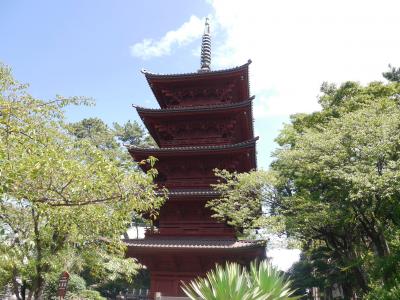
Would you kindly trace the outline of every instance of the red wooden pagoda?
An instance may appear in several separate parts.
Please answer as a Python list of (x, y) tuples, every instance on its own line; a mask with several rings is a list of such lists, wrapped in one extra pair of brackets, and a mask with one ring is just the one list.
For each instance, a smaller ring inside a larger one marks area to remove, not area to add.
[(213, 172), (215, 168), (241, 172), (247, 172), (256, 168), (256, 156), (252, 114), (252, 98), (249, 94), (248, 68), (251, 61), (239, 67), (218, 71), (210, 71), (211, 47), (208, 21), (203, 37), (201, 61), (201, 69), (196, 73), (164, 75), (143, 72), (161, 108), (157, 109), (135, 108), (159, 147), (148, 149), (130, 147), (129, 152), (137, 162), (152, 156), (157, 158), (156, 168), (159, 174), (155, 180), (158, 185), (168, 189), (168, 199), (161, 209), (156, 232), (148, 232), (144, 239), (127, 240), (128, 256), (136, 258), (149, 269), (151, 280), (150, 295), (159, 292), (167, 296), (184, 295), (180, 288), (181, 281), (187, 281), (204, 274), (217, 264), (232, 260), (246, 265), (256, 258), (263, 258), (265, 254), (263, 242), (237, 240), (233, 228), (212, 218), (210, 210), (204, 207), (208, 200), (217, 198), (218, 194), (209, 185), (217, 182)]

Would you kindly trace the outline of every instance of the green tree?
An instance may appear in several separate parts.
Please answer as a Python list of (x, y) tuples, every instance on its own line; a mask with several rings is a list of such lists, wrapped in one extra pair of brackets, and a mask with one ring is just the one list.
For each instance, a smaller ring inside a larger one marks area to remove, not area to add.
[(385, 78), (389, 81), (394, 82), (400, 82), (400, 68), (392, 67), (389, 63), (389, 71), (385, 72), (382, 74), (384, 78)]
[(119, 146), (115, 137), (114, 133), (110, 127), (99, 118), (87, 118), (78, 122), (69, 124), (69, 131), (75, 136), (80, 139), (87, 139), (95, 146), (100, 149), (105, 150), (118, 149)]
[(113, 124), (113, 130), (117, 138), (121, 143), (131, 145), (150, 147), (151, 146), (156, 146), (156, 143), (150, 135), (146, 133), (142, 126), (139, 125), (136, 121), (132, 122), (129, 121), (121, 125), (115, 122)]
[[(156, 145), (153, 139), (145, 131), (136, 121), (132, 122), (129, 121), (121, 125), (116, 122), (113, 123), (112, 127), (108, 126), (104, 121), (98, 118), (87, 118), (77, 122), (68, 124), (68, 131), (79, 139), (85, 139), (98, 148), (104, 151), (109, 158), (117, 162), (121, 167), (138, 169), (137, 165), (131, 163), (132, 159), (125, 146), (128, 145), (133, 145), (141, 147), (151, 147)], [(145, 219), (140, 212), (134, 211), (132, 213), (132, 225), (136, 227), (137, 236), (139, 230), (139, 226), (149, 225), (150, 221)]]
[(112, 151), (111, 156), (121, 159), (124, 159), (130, 162), (131, 161), (131, 157), (127, 155), (127, 151), (124, 145), (131, 145), (147, 147), (151, 146), (155, 146), (155, 142), (136, 121), (132, 122), (129, 121), (122, 125), (116, 122), (114, 122), (112, 127), (108, 126), (105, 122), (98, 118), (87, 118), (78, 122), (70, 123), (68, 127), (70, 133), (80, 139), (87, 139), (95, 146), (103, 150)]
[[(129, 167), (123, 167), (106, 152), (86, 139), (80, 139), (70, 134), (63, 118), (63, 107), (72, 104), (91, 104), (90, 99), (76, 97), (68, 98), (58, 97), (51, 101), (45, 101), (34, 98), (26, 92), (26, 85), (21, 85), (13, 79), (9, 68), (0, 64), (0, 241), (0, 280), (2, 285), (11, 284), (18, 299), (23, 298), (27, 287), (34, 299), (41, 299), (47, 279), (50, 275), (65, 270), (78, 272), (84, 268), (89, 268), (92, 274), (101, 281), (135, 273), (137, 268), (135, 260), (124, 258), (125, 248), (120, 238), (131, 222), (132, 212), (142, 213), (156, 209), (161, 205), (163, 198), (155, 196), (152, 177), (139, 172), (132, 161)], [(106, 147), (113, 147), (111, 140)]]
[[(398, 128), (400, 124), (399, 93), (399, 84), (372, 83), (365, 87), (349, 81), (339, 88), (324, 85), (322, 90), (324, 94), (320, 99), (323, 111), (309, 115), (300, 115), (293, 117), (292, 126), (287, 126), (278, 139), (282, 148), (276, 152), (277, 161), (272, 166), (285, 182), (285, 187), (292, 186), (290, 197), (282, 197), (282, 207), (292, 207), (282, 211), (304, 213), (308, 216), (313, 212), (317, 214), (318, 219), (313, 218), (303, 225), (311, 230), (310, 237), (323, 236), (326, 243), (343, 255), (343, 260), (347, 260), (353, 264), (358, 261), (360, 266), (367, 257), (363, 250), (368, 249), (377, 260), (387, 259), (391, 254), (390, 239), (396, 232), (399, 225), (398, 181), (399, 167), (398, 147), (400, 139)], [(382, 269), (382, 278), (387, 281), (395, 270), (388, 268)], [(311, 205), (310, 210), (302, 210), (304, 204)], [(301, 220), (296, 219), (294, 224), (301, 224)]]
[(340, 284), (346, 299), (350, 299), (353, 295), (353, 291), (352, 287), (355, 285), (354, 278), (351, 273), (351, 269), (346, 268), (338, 257), (332, 250), (321, 243), (322, 245), (318, 247), (313, 247), (309, 249), (303, 249), (300, 260), (294, 264), (289, 270), (288, 273), (293, 282), (293, 286), (296, 290), (296, 295), (306, 295), (307, 290), (310, 290), (311, 287), (318, 287), (325, 295), (331, 293), (332, 289), (335, 284)]
[[(275, 159), (263, 186), (255, 183), (261, 177), (259, 172), (241, 175), (239, 180), (225, 176), (225, 180), (216, 188), (223, 192), (221, 204), (215, 201), (210, 204), (218, 217), (224, 216), (233, 221), (239, 214), (248, 213), (243, 209), (239, 212), (234, 209), (226, 209), (239, 204), (247, 206), (249, 211), (259, 203), (267, 210), (265, 216), (247, 224), (273, 228), (300, 242), (304, 248), (315, 249), (325, 247), (329, 256), (328, 260), (335, 263), (342, 276), (336, 278), (344, 285), (349, 282), (353, 285), (348, 297), (354, 292), (366, 293), (375, 282), (382, 282), (389, 288), (394, 282), (394, 277), (399, 268), (399, 245), (398, 241), (400, 221), (399, 183), (400, 165), (400, 85), (397, 81), (386, 84), (374, 82), (364, 86), (354, 82), (346, 82), (339, 87), (323, 83), (319, 101), (322, 107), (321, 111), (310, 114), (298, 114), (291, 117), (291, 123), (286, 125), (277, 139), (279, 147), (274, 154)], [(237, 195), (239, 191), (250, 199), (256, 203), (247, 203)], [(259, 193), (264, 189), (269, 193)], [(248, 218), (254, 218), (250, 212)], [(247, 179), (253, 183), (248, 185)]]
[[(220, 197), (210, 201), (206, 205), (214, 211), (213, 217), (225, 222), (237, 229), (237, 232), (244, 237), (248, 237), (254, 233), (254, 229), (258, 228), (262, 215), (262, 204), (265, 205), (271, 197), (274, 191), (272, 186), (269, 184), (271, 181), (270, 173), (262, 171), (246, 173), (239, 173), (235, 172), (231, 173), (225, 170), (217, 170), (216, 168), (215, 173), (218, 178), (218, 184), (213, 185), (213, 188), (220, 193)], [(254, 201), (249, 201), (250, 198)]]

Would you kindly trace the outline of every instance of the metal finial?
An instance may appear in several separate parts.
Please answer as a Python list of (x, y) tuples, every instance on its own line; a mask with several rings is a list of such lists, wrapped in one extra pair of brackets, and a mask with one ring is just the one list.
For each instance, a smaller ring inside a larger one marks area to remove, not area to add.
[(204, 33), (202, 37), (201, 56), (201, 68), (198, 72), (206, 72), (210, 71), (211, 57), (211, 40), (210, 29), (209, 20), (207, 17), (205, 21), (205, 26)]

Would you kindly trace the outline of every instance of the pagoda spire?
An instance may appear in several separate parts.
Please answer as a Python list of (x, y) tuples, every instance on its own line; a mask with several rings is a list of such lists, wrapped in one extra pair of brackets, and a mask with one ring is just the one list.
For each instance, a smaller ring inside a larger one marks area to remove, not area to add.
[(211, 38), (210, 31), (209, 18), (206, 18), (205, 23), (205, 27), (204, 32), (202, 37), (201, 56), (201, 68), (198, 72), (206, 72), (210, 71), (211, 57)]

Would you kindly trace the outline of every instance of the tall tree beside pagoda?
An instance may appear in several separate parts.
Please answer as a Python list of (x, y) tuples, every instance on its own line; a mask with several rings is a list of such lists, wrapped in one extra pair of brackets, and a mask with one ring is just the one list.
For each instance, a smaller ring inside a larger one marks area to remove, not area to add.
[[(217, 187), (223, 194), (222, 200), (210, 203), (218, 216), (237, 226), (240, 219), (251, 220), (254, 214), (252, 199), (270, 209), (267, 215), (247, 225), (251, 228), (259, 226), (285, 234), (299, 243), (305, 252), (302, 260), (291, 272), (296, 275), (299, 270), (314, 270), (307, 279), (322, 288), (331, 287), (334, 283), (340, 284), (346, 297), (350, 298), (354, 293), (365, 294), (371, 289), (376, 289), (369, 299), (399, 299), (399, 290), (398, 270), (400, 266), (400, 246), (398, 238), (400, 231), (400, 207), (399, 203), (400, 169), (400, 84), (394, 80), (388, 84), (373, 82), (365, 86), (355, 82), (346, 82), (339, 86), (322, 84), (320, 102), (323, 110), (309, 114), (298, 114), (291, 117), (291, 123), (284, 127), (277, 139), (279, 147), (274, 154), (275, 159), (269, 172), (254, 172), (239, 175), (225, 172), (219, 173), (223, 180)], [(304, 289), (304, 282), (298, 285)]]
[(13, 79), (9, 68), (0, 65), (0, 254), (0, 286), (11, 285), (18, 299), (24, 298), (24, 290), (29, 289), (34, 299), (41, 299), (44, 286), (50, 273), (65, 271), (76, 271), (87, 266), (99, 280), (117, 276), (134, 274), (137, 266), (134, 260), (125, 258), (124, 246), (119, 239), (130, 223), (132, 211), (143, 212), (158, 207), (161, 201), (160, 197), (155, 197), (151, 176), (145, 176), (132, 168), (123, 168), (104, 151), (93, 145), (86, 139), (77, 139), (68, 133), (63, 116), (63, 107), (72, 104), (90, 104), (88, 99), (76, 97), (68, 98), (58, 97), (51, 101), (45, 101), (34, 98), (26, 92), (26, 85), (21, 85)]

